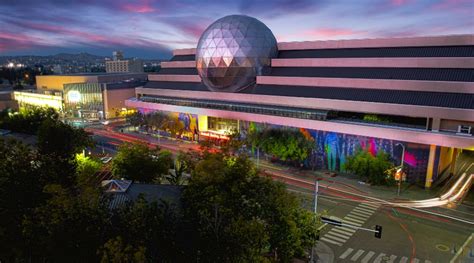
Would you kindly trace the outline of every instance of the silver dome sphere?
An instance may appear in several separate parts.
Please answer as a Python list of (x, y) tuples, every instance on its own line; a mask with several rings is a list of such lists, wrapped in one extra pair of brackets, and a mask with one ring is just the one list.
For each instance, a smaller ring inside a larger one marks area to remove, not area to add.
[(196, 52), (196, 66), (199, 74), (204, 84), (212, 91), (231, 92), (235, 92), (251, 86), (255, 84), (257, 76), (270, 69), (271, 59), (277, 56), (278, 49), (276, 40), (270, 29), (264, 24), (258, 20), (252, 17), (241, 15), (231, 15), (219, 19), (212, 24), (204, 31), (199, 40)]

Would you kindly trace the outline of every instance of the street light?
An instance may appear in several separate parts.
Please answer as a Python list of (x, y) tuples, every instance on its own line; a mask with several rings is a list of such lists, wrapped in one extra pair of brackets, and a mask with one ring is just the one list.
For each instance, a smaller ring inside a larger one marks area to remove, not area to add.
[(400, 177), (399, 175), (398, 185), (397, 196), (401, 195), (400, 194), (400, 190), (402, 177), (403, 168), (404, 164), (405, 148), (405, 145), (401, 143), (397, 143), (396, 146), (400, 145), (402, 148), (402, 154), (400, 168), (398, 172), (397, 170), (397, 174), (400, 170)]

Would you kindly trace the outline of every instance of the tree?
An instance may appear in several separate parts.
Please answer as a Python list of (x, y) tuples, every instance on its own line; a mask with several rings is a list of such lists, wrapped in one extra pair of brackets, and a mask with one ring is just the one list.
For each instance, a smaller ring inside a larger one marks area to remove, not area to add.
[(386, 171), (391, 170), (394, 166), (390, 159), (390, 156), (386, 153), (380, 150), (375, 157), (366, 150), (359, 149), (354, 155), (347, 158), (345, 166), (347, 170), (352, 172), (368, 182), (375, 185), (393, 185), (393, 177), (389, 176)]
[(180, 224), (180, 218), (176, 207), (165, 202), (147, 202), (143, 196), (139, 196), (138, 200), (121, 207), (114, 213), (111, 219), (112, 225), (111, 231), (116, 235), (123, 239), (122, 247), (127, 248), (131, 248), (127, 256), (130, 257), (138, 252), (145, 255), (148, 262), (180, 262), (179, 258), (181, 253), (176, 243), (178, 227)]
[(172, 173), (167, 177), (167, 179), (171, 184), (176, 185), (181, 185), (183, 182), (185, 173), (190, 174), (194, 168), (197, 161), (195, 156), (193, 156), (193, 154), (189, 152), (185, 152), (179, 151), (174, 161), (174, 169)]
[(45, 187), (45, 192), (51, 196), (44, 205), (37, 207), (31, 215), (26, 216), (23, 222), (23, 233), (27, 241), (28, 249), (30, 256), (34, 261), (51, 262), (68, 262), (72, 259), (88, 262), (96, 261), (97, 255), (97, 250), (105, 241), (108, 231), (108, 221), (110, 217), (107, 203), (98, 195), (94, 196), (88, 195), (78, 195), (59, 185), (49, 185)]
[(46, 120), (51, 120), (55, 121), (59, 119), (59, 114), (52, 108), (33, 107), (31, 108), (22, 108), (19, 112), (15, 112), (11, 114), (5, 115), (1, 124), (1, 128), (8, 129), (16, 132), (20, 132), (30, 134), (37, 134), (39, 126)]
[(43, 193), (43, 185), (40, 176), (41, 164), (38, 160), (38, 156), (36, 152), (22, 143), (12, 140), (6, 141), (0, 138), (0, 261), (5, 262), (15, 261), (15, 259), (21, 257), (24, 245), (22, 235), (21, 221), (25, 215), (30, 213), (32, 209), (42, 203), (46, 197)]
[(161, 176), (168, 173), (169, 165), (167, 157), (162, 153), (160, 157), (160, 152), (159, 148), (150, 149), (146, 144), (124, 144), (119, 147), (118, 152), (112, 163), (112, 172), (115, 178), (123, 178), (131, 180), (135, 180), (140, 182), (149, 183), (155, 180), (159, 180)]
[(137, 112), (132, 113), (126, 116), (126, 119), (129, 124), (135, 127), (139, 127), (140, 126), (145, 125), (145, 118), (143, 114), (141, 112), (137, 111)]
[(248, 139), (252, 147), (261, 147), (266, 153), (271, 154), (283, 161), (288, 161), (300, 163), (307, 159), (314, 147), (314, 142), (306, 138), (300, 131), (296, 130), (268, 129), (260, 132), (256, 131), (249, 133)]
[(107, 241), (100, 249), (98, 253), (101, 259), (100, 262), (103, 263), (117, 263), (140, 262), (146, 262), (145, 250), (144, 246), (134, 247), (126, 243), (120, 235), (114, 238)]
[(218, 153), (208, 155), (201, 161), (197, 165), (182, 198), (183, 207), (186, 219), (191, 221), (190, 235), (194, 240), (194, 246), (189, 253), (194, 254), (198, 260), (209, 261), (219, 261), (246, 262), (263, 261), (268, 256), (276, 257), (278, 261), (288, 262), (295, 256), (301, 256), (307, 248), (311, 247), (316, 242), (318, 221), (315, 215), (308, 211), (302, 210), (296, 197), (287, 192), (283, 184), (275, 182), (267, 178), (259, 176), (252, 162), (244, 156), (228, 156)]
[(93, 141), (83, 129), (77, 128), (56, 120), (45, 119), (39, 127), (38, 132), (38, 149), (41, 154), (52, 155), (64, 159), (73, 159), (77, 153), (82, 152), (87, 147), (91, 147), (94, 145)]

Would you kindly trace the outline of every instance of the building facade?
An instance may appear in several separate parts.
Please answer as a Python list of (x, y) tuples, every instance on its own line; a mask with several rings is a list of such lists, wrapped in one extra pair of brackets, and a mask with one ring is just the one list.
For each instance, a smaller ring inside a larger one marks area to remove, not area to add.
[[(245, 16), (219, 19), (204, 32), (196, 48), (175, 50), (170, 61), (161, 63), (161, 69), (157, 74), (149, 75), (149, 81), (144, 87), (136, 89), (136, 98), (125, 101), (127, 106), (136, 108), (144, 112), (159, 111), (178, 113), (184, 122), (196, 122), (197, 132), (218, 135), (224, 130), (227, 122), (229, 127), (237, 125), (243, 134), (251, 126), (292, 127), (312, 138), (315, 144), (316, 152), (312, 158), (320, 168), (344, 172), (344, 161), (360, 147), (375, 154), (379, 151), (388, 152), (397, 163), (401, 161), (402, 148), (399, 144), (405, 145), (405, 164), (411, 181), (419, 181), (429, 188), (442, 172), (452, 171), (458, 153), (462, 150), (474, 150), (474, 138), (470, 127), (474, 127), (474, 35), (320, 41), (275, 43), (277, 52), (273, 55), (272, 48), (261, 48), (272, 44), (271, 36), (264, 40), (252, 39), (269, 33), (260, 25), (237, 32), (243, 25), (257, 23)], [(219, 128), (209, 125), (217, 119)], [(252, 48), (248, 43), (254, 43), (258, 47)], [(241, 83), (236, 90), (235, 83)]]

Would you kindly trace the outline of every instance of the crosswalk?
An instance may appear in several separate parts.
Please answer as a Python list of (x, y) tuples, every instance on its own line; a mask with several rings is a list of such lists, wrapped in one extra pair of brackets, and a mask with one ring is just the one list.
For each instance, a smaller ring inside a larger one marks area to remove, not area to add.
[[(361, 227), (376, 211), (380, 205), (376, 204), (362, 203), (356, 207), (347, 215), (341, 220), (345, 223)], [(320, 238), (321, 240), (330, 244), (341, 246), (348, 240), (349, 240), (356, 231), (356, 230), (352, 228), (342, 227), (334, 227)]]
[(345, 262), (376, 263), (380, 263), (384, 262), (391, 263), (406, 263), (410, 262), (417, 263), (431, 263), (431, 260), (422, 260), (414, 257), (412, 261), (408, 256), (401, 256), (390, 254), (381, 253), (377, 253), (373, 251), (366, 251), (361, 249), (347, 248), (338, 258), (337, 262)]

